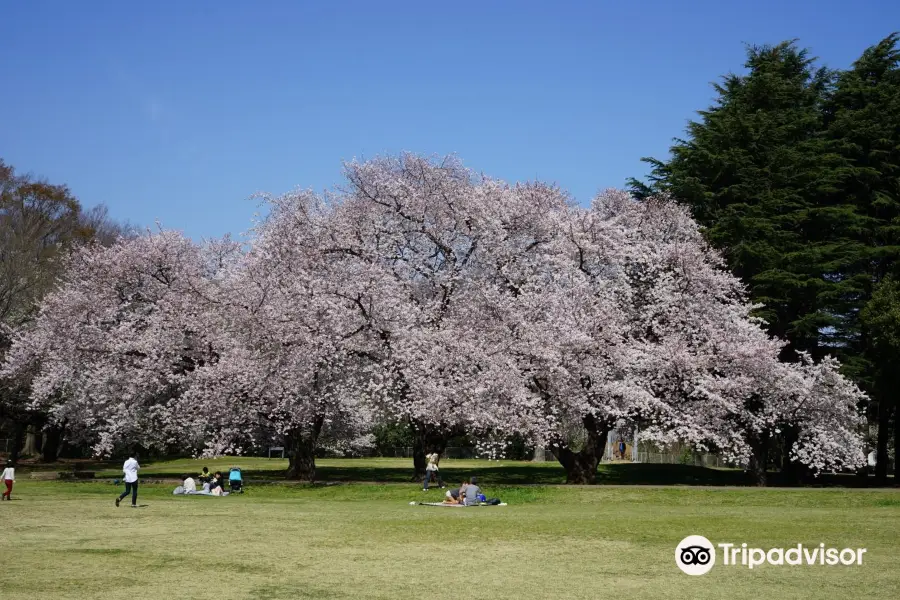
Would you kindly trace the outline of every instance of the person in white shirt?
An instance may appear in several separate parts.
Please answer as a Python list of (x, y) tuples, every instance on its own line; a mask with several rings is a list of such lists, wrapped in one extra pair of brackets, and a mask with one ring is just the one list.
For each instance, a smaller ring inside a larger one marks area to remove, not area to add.
[(15, 478), (14, 467), (11, 461), (6, 463), (6, 467), (0, 476), (0, 480), (4, 482), (6, 489), (0, 497), (0, 499), (11, 500), (11, 492)]
[(196, 483), (194, 479), (188, 475), (185, 475), (183, 482), (184, 494), (192, 494), (197, 492)]
[(132, 507), (136, 507), (138, 488), (138, 477), (137, 473), (140, 468), (136, 455), (132, 455), (123, 465), (123, 471), (126, 488), (124, 492), (116, 499), (115, 503), (118, 508), (120, 501), (130, 493), (132, 496)]

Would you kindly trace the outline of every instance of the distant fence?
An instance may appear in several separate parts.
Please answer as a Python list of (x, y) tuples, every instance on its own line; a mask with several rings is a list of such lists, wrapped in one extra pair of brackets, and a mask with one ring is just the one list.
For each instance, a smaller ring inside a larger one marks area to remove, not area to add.
[[(476, 454), (475, 449), (470, 447), (449, 447), (441, 454), (442, 458), (457, 459), (470, 459), (479, 458)], [(414, 449), (411, 447), (396, 447), (392, 448), (383, 448), (380, 456), (398, 458), (412, 458)]]
[[(625, 456), (635, 462), (657, 464), (688, 464), (715, 468), (730, 466), (718, 455), (709, 453), (686, 455), (682, 453), (667, 453), (640, 451), (632, 454), (630, 446)], [(477, 455), (474, 448), (468, 447), (448, 447), (441, 456), (446, 459), (471, 459), (482, 458)], [(413, 447), (393, 447), (395, 448), (382, 449), (381, 456), (388, 457), (413, 459)], [(542, 453), (537, 451), (535, 458), (535, 462), (540, 462), (542, 455), (545, 462), (557, 462), (550, 450), (546, 450)], [(603, 458), (604, 462), (612, 460), (612, 452), (606, 452)]]
[(667, 453), (645, 452), (638, 451), (638, 461), (636, 462), (654, 464), (684, 464), (715, 468), (731, 466), (724, 461), (719, 455), (713, 454), (693, 454), (689, 456), (682, 454)]

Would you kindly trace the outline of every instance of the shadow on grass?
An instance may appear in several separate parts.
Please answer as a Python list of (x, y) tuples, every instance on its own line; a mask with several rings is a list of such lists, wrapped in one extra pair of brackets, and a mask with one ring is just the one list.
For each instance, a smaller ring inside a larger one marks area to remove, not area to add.
[[(440, 471), (441, 477), (445, 485), (452, 486), (477, 475), (481, 479), (497, 484), (518, 485), (537, 484), (541, 485), (565, 483), (565, 474), (561, 467), (531, 466), (517, 464), (501, 466), (486, 462), (484, 466), (474, 468), (442, 467)], [(364, 465), (348, 467), (321, 466), (317, 468), (317, 478), (326, 481), (356, 482), (360, 481), (386, 483), (412, 483), (412, 468), (369, 467)]]
[[(718, 469), (688, 465), (615, 462), (601, 464), (598, 469), (597, 485), (737, 486), (753, 486), (748, 474), (738, 469)], [(476, 474), (485, 483), (492, 485), (520, 486), (525, 485), (557, 485), (566, 483), (565, 471), (557, 463), (510, 463), (502, 464), (486, 461), (478, 466), (468, 467), (445, 466), (439, 471), (446, 486), (454, 486)], [(341, 465), (320, 464), (316, 470), (319, 483), (413, 483), (411, 465), (389, 465), (364, 459), (342, 461)], [(802, 487), (875, 487), (874, 478), (845, 474), (829, 474), (803, 482)], [(178, 479), (186, 471), (184, 465), (168, 467), (165, 460), (144, 463), (153, 471), (145, 475), (150, 479)], [(242, 469), (244, 480), (248, 483), (277, 482), (287, 480), (283, 470)], [(78, 469), (100, 471), (118, 467), (119, 462), (97, 461), (78, 461)], [(778, 472), (770, 472), (768, 486), (795, 487)], [(72, 463), (58, 463), (51, 465), (33, 465), (40, 470), (59, 470), (72, 469)], [(894, 484), (892, 478), (887, 485)]]
[[(683, 486), (754, 486), (753, 482), (747, 473), (737, 469), (716, 469), (698, 466), (665, 464), (609, 463), (600, 465), (597, 476), (597, 485), (660, 485)], [(528, 485), (560, 485), (566, 482), (565, 471), (559, 465), (512, 465), (494, 466), (489, 464), (475, 468), (441, 468), (441, 475), (445, 485), (454, 486), (474, 475), (486, 484), (515, 486)], [(361, 466), (323, 466), (317, 469), (317, 479), (324, 482), (412, 483), (411, 469)], [(800, 487), (874, 487), (873, 479), (847, 474), (830, 474), (804, 482)], [(785, 480), (779, 472), (770, 472), (768, 486), (791, 487), (798, 485)], [(245, 479), (272, 479), (273, 472), (251, 472), (245, 472)], [(283, 473), (278, 472), (279, 477), (283, 479)]]

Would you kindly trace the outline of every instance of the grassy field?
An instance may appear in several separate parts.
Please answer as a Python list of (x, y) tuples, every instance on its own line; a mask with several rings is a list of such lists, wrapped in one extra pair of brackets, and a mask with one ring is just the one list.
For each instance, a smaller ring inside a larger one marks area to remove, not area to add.
[[(483, 464), (458, 462), (459, 473), (479, 467), (486, 493), (509, 502), (506, 507), (453, 509), (412, 506), (408, 502), (441, 497), (439, 489), (425, 493), (413, 484), (356, 484), (327, 486), (249, 485), (247, 493), (224, 498), (172, 496), (169, 483), (142, 486), (138, 509), (114, 508), (113, 499), (120, 488), (109, 483), (76, 483), (30, 480), (26, 476), (16, 483), (13, 502), (0, 503), (0, 560), (3, 566), (2, 598), (217, 598), (384, 598), (467, 597), (494, 598), (809, 598), (838, 597), (895, 598), (900, 582), (897, 556), (900, 545), (900, 493), (895, 490), (806, 489), (795, 490), (615, 487), (497, 486)], [(702, 578), (683, 575), (674, 564), (674, 547), (687, 534), (701, 534), (715, 542), (745, 542), (762, 548), (802, 544), (868, 548), (863, 566), (763, 567), (752, 569), (718, 566)], [(149, 464), (144, 476), (196, 470), (197, 462)], [(323, 468), (404, 470), (387, 461), (355, 461), (360, 465), (325, 464)], [(266, 472), (242, 459), (252, 472)], [(387, 480), (404, 479), (400, 472)]]

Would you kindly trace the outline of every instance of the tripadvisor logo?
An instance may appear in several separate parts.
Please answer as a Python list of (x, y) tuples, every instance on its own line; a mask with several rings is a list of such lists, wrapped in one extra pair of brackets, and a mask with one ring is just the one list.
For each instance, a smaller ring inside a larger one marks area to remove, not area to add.
[(707, 538), (697, 535), (690, 535), (682, 540), (676, 548), (675, 556), (676, 563), (683, 572), (689, 575), (702, 575), (707, 573), (715, 565), (716, 559), (716, 553), (712, 543)]
[(868, 551), (864, 548), (849, 548), (839, 549), (825, 546), (824, 542), (816, 546), (808, 547), (801, 544), (787, 548), (773, 548), (767, 549), (748, 547), (748, 543), (720, 543), (715, 545), (706, 538), (698, 535), (690, 535), (682, 540), (677, 546), (675, 552), (675, 560), (678, 567), (688, 575), (703, 575), (710, 571), (716, 563), (718, 547), (723, 566), (741, 566), (751, 569), (766, 564), (774, 566), (791, 566), (810, 565), (832, 566), (839, 565), (850, 566), (863, 564), (863, 555)]

